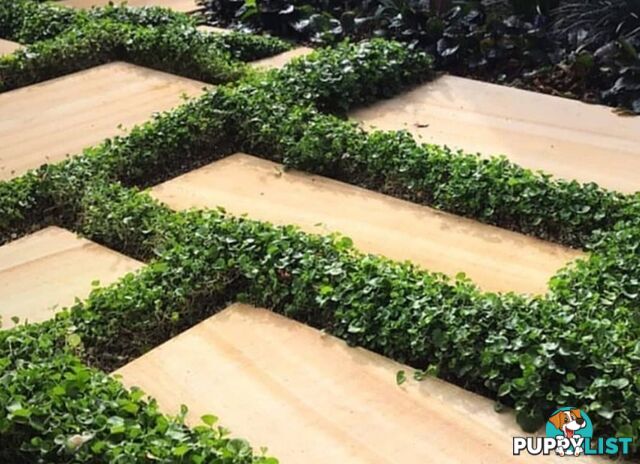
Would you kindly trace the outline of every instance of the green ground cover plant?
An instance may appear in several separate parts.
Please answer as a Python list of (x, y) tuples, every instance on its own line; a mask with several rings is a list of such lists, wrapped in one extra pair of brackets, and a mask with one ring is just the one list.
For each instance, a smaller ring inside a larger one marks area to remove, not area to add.
[[(228, 431), (218, 427), (214, 416), (204, 416), (200, 425), (191, 428), (185, 425), (183, 413), (173, 418), (163, 415), (154, 401), (147, 400), (139, 389), (128, 391), (117, 381), (106, 374), (83, 363), (69, 350), (56, 356), (45, 356), (22, 359), (17, 366), (6, 365), (7, 358), (3, 357), (0, 366), (2, 387), (0, 398), (3, 410), (0, 414), (0, 457), (4, 463), (97, 463), (114, 462), (133, 463), (146, 462), (171, 463), (258, 464), (276, 464), (277, 460), (253, 452), (247, 441), (229, 437)], [(48, 350), (47, 344), (55, 340), (49, 336), (41, 340), (31, 339), (23, 332), (18, 339), (10, 337), (2, 341), (25, 351), (26, 344), (43, 352)], [(66, 344), (73, 345), (75, 339), (72, 333)]]
[(330, 43), (348, 38), (359, 40), (364, 38), (379, 37), (401, 41), (428, 52), (435, 57), (435, 67), (450, 73), (618, 107), (640, 114), (640, 3), (636, 0), (409, 0), (200, 0), (210, 23), (253, 31), (262, 30), (303, 42)]
[(502, 158), (485, 159), (475, 155), (457, 153), (443, 147), (418, 144), (405, 132), (378, 132), (367, 134), (353, 124), (325, 112), (343, 113), (350, 108), (397, 92), (405, 85), (430, 77), (429, 59), (400, 45), (381, 41), (324, 49), (304, 60), (297, 60), (283, 70), (246, 79), (236, 85), (220, 87), (201, 98), (136, 129), (128, 136), (109, 140), (101, 147), (86, 151), (89, 155), (35, 171), (11, 182), (0, 184), (2, 219), (0, 226), (0, 238), (5, 241), (40, 221), (56, 202), (55, 180), (62, 181), (61, 195), (75, 190), (67, 184), (74, 182), (81, 186), (99, 174), (129, 185), (149, 185), (238, 150), (242, 150), (295, 167), (360, 185), (506, 228), (577, 247), (585, 247), (595, 231), (608, 229), (625, 217), (628, 204), (637, 200), (633, 197), (603, 190), (595, 185), (559, 180), (521, 168)]
[[(99, 177), (122, 181), (128, 185), (150, 185), (232, 152), (240, 147), (243, 129), (233, 126), (234, 121), (229, 119), (237, 105), (242, 105), (248, 93), (277, 112), (273, 115), (285, 114), (293, 100), (299, 100), (311, 112), (310, 101), (334, 99), (344, 105), (364, 103), (400, 90), (402, 86), (428, 76), (430, 63), (426, 55), (412, 53), (400, 44), (382, 41), (355, 45), (349, 43), (334, 49), (326, 49), (310, 58), (311, 66), (297, 77), (276, 72), (249, 78), (241, 94), (235, 86), (218, 88), (172, 112), (158, 116), (148, 123), (132, 130), (130, 135), (107, 140), (100, 146), (85, 150), (85, 156), (73, 158), (57, 165), (49, 165), (8, 182), (0, 182), (0, 243), (9, 240), (60, 214), (72, 214), (74, 193), (81, 192), (86, 184)], [(278, 127), (261, 124), (258, 114), (248, 128), (258, 126), (273, 137)], [(287, 88), (291, 80), (297, 81), (297, 92)], [(271, 140), (256, 132), (256, 138), (261, 137), (275, 149)], [(407, 77), (407, 82), (401, 82), (398, 75)], [(264, 82), (265, 91), (259, 89), (260, 82)], [(359, 88), (366, 80), (366, 86)]]
[(65, 7), (52, 2), (40, 2), (32, 0), (13, 0), (9, 2), (3, 2), (0, 6), (0, 31), (3, 37), (25, 44), (53, 38), (70, 29), (86, 26), (98, 20), (111, 20), (119, 23), (135, 26), (155, 27), (168, 26), (195, 26), (195, 22), (191, 16), (160, 7), (131, 8), (124, 5), (120, 6), (109, 5), (88, 10)]
[[(0, 57), (0, 91), (6, 91), (116, 60), (122, 60), (214, 84), (229, 82), (247, 74), (250, 70), (243, 62), (256, 60), (288, 50), (290, 45), (276, 38), (242, 33), (211, 34), (198, 31), (188, 16), (157, 7), (140, 9), (110, 6), (84, 11), (78, 11), (48, 3), (39, 4), (30, 0), (21, 0), (14, 6), (0, 6), (0, 37), (30, 45), (7, 56)], [(38, 27), (43, 23), (49, 24), (48, 28)]]
[[(545, 413), (564, 403), (587, 409), (599, 434), (640, 437), (640, 343), (640, 247), (640, 195), (621, 195), (590, 184), (562, 181), (518, 167), (502, 158), (487, 159), (430, 145), (419, 145), (405, 132), (366, 133), (340, 117), (347, 109), (390, 95), (431, 75), (431, 59), (398, 43), (376, 40), (318, 51), (279, 70), (255, 75), (217, 88), (175, 110), (59, 164), (45, 166), (0, 185), (0, 241), (7, 241), (48, 224), (58, 224), (150, 264), (108, 288), (97, 288), (89, 298), (48, 322), (0, 332), (0, 382), (12, 386), (0, 400), (0, 442), (11, 444), (1, 448), (9, 462), (38, 459), (44, 462), (101, 462), (113, 450), (136, 459), (158, 438), (162, 462), (195, 462), (202, 451), (198, 437), (178, 424), (181, 456), (170, 456), (176, 445), (153, 428), (160, 418), (154, 405), (147, 421), (146, 408), (100, 372), (120, 366), (237, 299), (266, 307), (413, 366), (514, 407), (521, 426), (531, 431), (544, 421)], [(240, 150), (490, 223), (590, 250), (589, 257), (559, 272), (552, 280), (547, 296), (482, 293), (473, 284), (357, 252), (346, 237), (317, 237), (297, 230), (228, 216), (219, 211), (172, 212), (137, 190)], [(133, 434), (124, 436), (99, 422), (89, 428), (73, 415), (77, 408), (96, 410), (118, 403), (119, 397), (138, 405), (118, 413)], [(56, 390), (62, 398), (30, 394), (37, 389), (54, 389), (56, 379), (72, 377), (80, 370), (84, 389)], [(84, 433), (96, 433), (97, 452), (89, 441), (69, 454), (60, 438)], [(204, 440), (219, 439), (208, 430)]]
[[(151, 264), (136, 275), (129, 275), (111, 287), (95, 290), (89, 299), (45, 324), (27, 326), (0, 333), (0, 351), (7, 357), (5, 371), (17, 378), (11, 398), (26, 397), (35, 382), (23, 370), (31, 373), (32, 365), (73, 354), (95, 368), (109, 371), (122, 365), (234, 301), (243, 301), (266, 307), (328, 331), (348, 341), (425, 370), (517, 408), (519, 423), (528, 430), (536, 429), (556, 404), (576, 404), (589, 410), (600, 432), (634, 436), (639, 383), (635, 370), (638, 358), (638, 325), (633, 316), (637, 306), (638, 232), (638, 221), (622, 224), (602, 236), (592, 258), (562, 272), (553, 279), (550, 295), (543, 297), (483, 293), (467, 280), (449, 281), (446, 277), (357, 252), (347, 238), (312, 236), (295, 229), (230, 217), (217, 210), (174, 213), (140, 192), (111, 183), (93, 182), (83, 195), (75, 229), (92, 239), (139, 258), (152, 259)], [(21, 444), (41, 436), (41, 431), (30, 423), (22, 429)], [(9, 425), (5, 434), (12, 436), (14, 426), (25, 419), (8, 413), (5, 419)], [(39, 396), (24, 405), (27, 410), (49, 407)], [(22, 452), (41, 453), (24, 445)]]

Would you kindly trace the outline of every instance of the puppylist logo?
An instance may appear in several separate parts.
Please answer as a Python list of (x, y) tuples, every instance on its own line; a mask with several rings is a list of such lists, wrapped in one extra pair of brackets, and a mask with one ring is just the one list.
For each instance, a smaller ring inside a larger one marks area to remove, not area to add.
[(603, 437), (593, 438), (593, 426), (587, 413), (582, 410), (572, 407), (564, 407), (555, 411), (549, 418), (546, 424), (546, 437), (513, 437), (513, 454), (517, 456), (525, 452), (532, 455), (547, 455), (554, 453), (560, 456), (601, 455), (625, 455), (629, 454), (632, 438), (628, 437)]

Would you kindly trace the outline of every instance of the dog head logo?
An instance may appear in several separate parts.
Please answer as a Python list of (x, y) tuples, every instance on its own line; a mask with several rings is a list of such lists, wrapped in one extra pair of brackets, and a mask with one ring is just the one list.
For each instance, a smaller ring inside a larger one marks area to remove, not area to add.
[(571, 407), (565, 407), (554, 412), (549, 418), (546, 427), (546, 433), (547, 437), (559, 437), (558, 443), (562, 444), (556, 449), (556, 453), (563, 456), (565, 454), (578, 456), (583, 453), (584, 439), (593, 437), (592, 426), (591, 421), (586, 413), (579, 409)]
[(581, 411), (578, 409), (570, 409), (568, 410), (561, 410), (557, 412), (549, 418), (549, 422), (555, 427), (562, 432), (566, 438), (572, 438), (576, 431), (586, 427), (586, 421), (581, 416)]

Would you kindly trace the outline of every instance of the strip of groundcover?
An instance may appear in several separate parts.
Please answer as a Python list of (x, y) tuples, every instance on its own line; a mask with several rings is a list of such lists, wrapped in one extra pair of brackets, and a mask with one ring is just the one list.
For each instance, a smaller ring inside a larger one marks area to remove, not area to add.
[(159, 8), (130, 8), (123, 6), (109, 6), (82, 12), (54, 5), (23, 0), (6, 9), (7, 5), (0, 6), (0, 35), (6, 39), (29, 44), (10, 55), (0, 57), (0, 91), (7, 91), (109, 62), (121, 60), (213, 84), (219, 84), (239, 79), (250, 72), (244, 62), (265, 58), (291, 49), (291, 44), (273, 37), (243, 33), (213, 34), (198, 31), (194, 22), (184, 15)]
[[(589, 408), (599, 433), (629, 432), (635, 418), (632, 407), (638, 397), (635, 384), (627, 377), (636, 364), (637, 328), (628, 312), (619, 307), (609, 310), (589, 310), (588, 298), (573, 303), (561, 290), (583, 276), (602, 272), (602, 263), (613, 256), (612, 247), (636, 247), (639, 232), (628, 229), (609, 234), (600, 256), (558, 276), (553, 290), (542, 298), (482, 293), (469, 282), (449, 282), (444, 277), (381, 258), (361, 255), (346, 240), (305, 234), (292, 227), (275, 227), (265, 223), (229, 217), (215, 211), (175, 213), (153, 201), (148, 195), (110, 183), (95, 182), (85, 193), (82, 220), (75, 227), (89, 238), (136, 257), (156, 257), (136, 276), (129, 276), (113, 286), (95, 291), (87, 300), (51, 322), (8, 331), (0, 336), (0, 345), (8, 360), (5, 373), (18, 376), (25, 361), (45, 362), (73, 352), (92, 365), (110, 372), (224, 307), (229, 301), (242, 301), (269, 308), (404, 363), (436, 373), (443, 378), (516, 407), (520, 424), (530, 429), (541, 424), (552, 405), (568, 403)], [(613, 276), (624, 280), (627, 275), (611, 260), (601, 286)], [(33, 379), (27, 379), (23, 388), (32, 389)], [(616, 327), (616, 341), (606, 335)], [(607, 418), (615, 410), (616, 423)], [(576, 304), (580, 305), (580, 318), (576, 318)], [(638, 257), (627, 265), (638, 265)], [(632, 294), (626, 304), (633, 304)]]
[[(177, 322), (188, 325), (220, 307), (202, 302), (247, 301), (276, 310), (400, 361), (439, 372), (439, 376), (516, 406), (522, 425), (536, 425), (551, 403), (580, 405), (595, 413), (598, 432), (636, 436), (638, 326), (633, 314), (638, 311), (638, 199), (572, 183), (562, 183), (520, 172), (506, 162), (485, 163), (468, 156), (461, 158), (491, 183), (475, 183), (477, 191), (498, 193), (505, 172), (522, 175), (522, 182), (545, 187), (529, 204), (541, 208), (536, 214), (547, 214), (551, 203), (560, 217), (541, 218), (544, 224), (567, 222), (582, 233), (592, 252), (589, 260), (554, 277), (549, 295), (541, 298), (481, 293), (468, 283), (450, 283), (433, 274), (356, 253), (345, 242), (310, 236), (289, 228), (276, 228), (256, 222), (223, 217), (215, 213), (172, 213), (139, 194), (111, 182), (120, 179), (131, 185), (147, 185), (146, 172), (160, 172), (161, 178), (184, 166), (175, 150), (187, 142), (187, 153), (208, 153), (215, 147), (245, 148), (263, 156), (288, 157), (289, 165), (317, 165), (318, 172), (336, 177), (352, 175), (384, 153), (401, 153), (407, 158), (378, 161), (359, 182), (386, 190), (386, 167), (397, 176), (414, 164), (419, 166), (403, 179), (417, 183), (425, 173), (420, 154), (441, 167), (455, 159), (446, 150), (418, 146), (412, 139), (396, 134), (363, 135), (352, 125), (308, 105), (291, 105), (292, 100), (313, 102), (326, 111), (337, 111), (381, 96), (387, 87), (399, 88), (393, 65), (376, 72), (389, 53), (403, 52), (379, 41), (368, 50), (357, 45), (317, 54), (268, 77), (215, 91), (202, 99), (135, 130), (130, 137), (114, 139), (80, 157), (0, 185), (0, 201), (20, 209), (7, 211), (33, 228), (43, 223), (38, 206), (48, 205), (56, 211), (46, 218), (84, 233), (92, 239), (139, 257), (160, 257), (144, 271), (90, 297), (87, 302), (53, 322), (1, 334), (4, 358), (3, 377), (17, 381), (12, 399), (32, 390), (36, 366), (51, 368), (71, 351), (94, 365), (107, 368), (140, 353), (184, 326), (149, 324), (149, 337), (142, 347), (119, 331), (138, 321), (143, 327), (150, 322), (135, 310), (171, 319), (175, 311), (167, 314), (168, 301), (184, 309)], [(20, 424), (21, 433), (34, 433), (38, 425), (19, 422), (30, 414), (13, 404), (15, 415), (5, 418), (5, 429)], [(591, 210), (555, 200), (569, 187), (597, 206)], [(246, 123), (229, 142), (215, 131), (241, 121)], [(478, 200), (461, 194), (449, 208), (472, 207)], [(454, 188), (465, 179), (445, 171), (440, 178)], [(269, 101), (271, 110), (250, 120), (248, 115), (256, 108), (265, 110)], [(428, 183), (423, 190), (433, 195), (424, 202), (438, 198)], [(8, 224), (6, 238), (21, 232)], [(118, 348), (119, 339), (132, 343)], [(353, 69), (344, 69), (349, 56)], [(157, 138), (165, 128), (170, 136)], [(371, 72), (375, 78), (360, 83)], [(587, 220), (574, 221), (581, 213)]]

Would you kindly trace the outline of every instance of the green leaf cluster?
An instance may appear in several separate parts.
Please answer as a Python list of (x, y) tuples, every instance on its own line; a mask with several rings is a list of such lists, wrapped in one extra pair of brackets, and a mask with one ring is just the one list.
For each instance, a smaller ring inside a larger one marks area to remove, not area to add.
[[(0, 393), (0, 429), (6, 460), (66, 462), (61, 446), (68, 442), (85, 451), (85, 438), (114, 430), (117, 438), (141, 421), (144, 433), (124, 439), (122, 447), (135, 453), (137, 440), (151, 427), (135, 401), (103, 429), (82, 427), (68, 410), (78, 402), (100, 412), (100, 402), (126, 392), (114, 387), (106, 397), (89, 389), (50, 408), (49, 397), (28, 395), (60, 372), (66, 379), (67, 365), (78, 365), (87, 384), (104, 376), (77, 363), (77, 359), (104, 371), (120, 366), (235, 300), (263, 306), (328, 331), (340, 337), (515, 407), (521, 424), (529, 429), (540, 424), (546, 413), (567, 403), (590, 411), (598, 434), (640, 437), (640, 318), (640, 196), (612, 193), (592, 184), (561, 181), (517, 167), (502, 158), (485, 159), (431, 145), (420, 145), (404, 132), (367, 134), (339, 116), (348, 109), (388, 95), (431, 75), (430, 58), (396, 43), (376, 40), (321, 50), (278, 71), (252, 76), (214, 90), (133, 130), (128, 136), (113, 138), (73, 159), (41, 168), (0, 185), (0, 236), (4, 242), (49, 223), (61, 224), (109, 247), (150, 262), (147, 267), (107, 288), (96, 288), (88, 299), (46, 323), (0, 332), (0, 382), (15, 386), (7, 396)], [(137, 190), (241, 149), (270, 159), (554, 241), (589, 248), (589, 257), (555, 275), (546, 296), (483, 293), (464, 278), (452, 281), (438, 274), (356, 252), (346, 238), (308, 235), (292, 227), (278, 227), (210, 211), (172, 212)], [(169, 447), (181, 457), (198, 444), (191, 435), (184, 444)], [(43, 406), (49, 422), (30, 421)], [(56, 442), (43, 428), (68, 439)]]
[[(0, 37), (31, 44), (10, 55), (0, 57), (0, 91), (10, 90), (112, 61), (120, 60), (215, 84), (233, 81), (248, 73), (248, 68), (243, 62), (259, 59), (288, 50), (291, 45), (272, 37), (240, 33), (212, 34), (198, 31), (188, 16), (157, 8), (134, 8), (109, 6), (93, 9), (87, 12), (73, 10), (48, 3), (39, 4), (29, 0), (20, 0), (13, 8), (0, 7)], [(41, 22), (47, 22), (49, 29), (42, 27)]]
[(203, 417), (203, 425), (188, 427), (185, 422), (187, 411), (184, 407), (177, 417), (162, 415), (156, 401), (147, 399), (139, 389), (128, 390), (117, 380), (98, 370), (87, 366), (68, 348), (57, 346), (57, 354), (52, 357), (53, 343), (51, 324), (47, 324), (51, 332), (38, 334), (17, 330), (0, 332), (0, 345), (13, 349), (9, 358), (4, 351), (0, 360), (0, 461), (7, 463), (104, 463), (108, 462), (137, 463), (143, 462), (205, 464), (276, 464), (277, 460), (255, 454), (245, 441), (230, 437), (228, 431), (217, 426), (210, 416)]
[[(263, 306), (339, 336), (351, 344), (362, 346), (417, 368), (427, 368), (447, 380), (516, 408), (521, 424), (529, 429), (539, 425), (557, 405), (574, 404), (591, 412), (599, 434), (638, 435), (640, 419), (635, 410), (639, 399), (640, 320), (633, 315), (638, 311), (640, 255), (637, 251), (640, 235), (639, 223), (622, 223), (603, 235), (592, 257), (562, 271), (554, 279), (549, 294), (541, 297), (483, 293), (466, 279), (452, 281), (440, 275), (378, 257), (359, 254), (345, 238), (308, 235), (296, 229), (228, 216), (219, 211), (171, 212), (145, 194), (110, 182), (95, 182), (82, 194), (79, 219), (72, 227), (88, 237), (127, 254), (150, 259), (150, 264), (136, 275), (129, 275), (111, 287), (95, 289), (85, 302), (79, 303), (50, 323), (23, 327), (0, 334), (0, 353), (6, 357), (7, 372), (13, 372), (25, 359), (58, 357), (71, 349), (87, 363), (108, 371), (125, 364), (236, 300)], [(36, 341), (46, 347), (18, 347), (11, 337)], [(80, 343), (69, 343), (69, 332), (79, 337)], [(28, 430), (37, 437), (39, 430)]]

